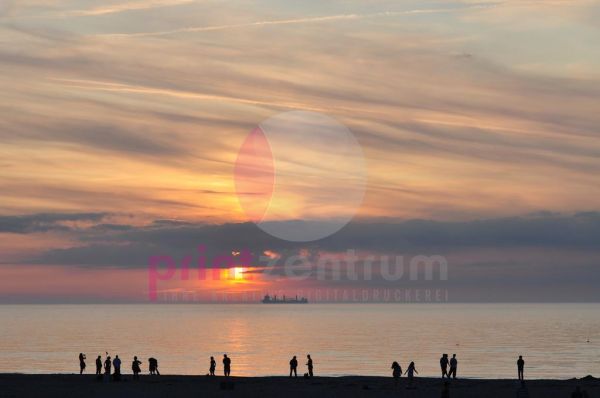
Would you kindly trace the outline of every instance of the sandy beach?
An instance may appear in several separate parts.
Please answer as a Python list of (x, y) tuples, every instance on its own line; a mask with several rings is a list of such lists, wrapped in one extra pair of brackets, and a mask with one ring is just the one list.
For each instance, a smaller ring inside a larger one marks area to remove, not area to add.
[[(443, 383), (440, 379), (426, 378), (417, 378), (414, 389), (406, 389), (407, 380), (402, 378), (396, 387), (392, 378), (351, 376), (345, 377), (316, 377), (309, 380), (301, 378), (291, 379), (284, 377), (232, 377), (233, 389), (222, 389), (223, 377), (191, 376), (142, 376), (140, 380), (134, 382), (129, 375), (125, 375), (122, 382), (109, 382), (97, 381), (94, 375), (43, 375), (1, 374), (0, 379), (0, 397), (115, 397), (190, 397), (199, 396), (222, 397), (345, 397), (407, 397), (440, 398)], [(450, 387), (450, 398), (514, 397), (519, 386), (516, 380), (489, 380), (471, 379), (452, 381)], [(600, 380), (589, 377), (581, 379), (561, 380), (532, 380), (526, 382), (530, 397), (551, 398), (569, 398), (577, 385), (587, 392), (591, 398), (600, 396)]]

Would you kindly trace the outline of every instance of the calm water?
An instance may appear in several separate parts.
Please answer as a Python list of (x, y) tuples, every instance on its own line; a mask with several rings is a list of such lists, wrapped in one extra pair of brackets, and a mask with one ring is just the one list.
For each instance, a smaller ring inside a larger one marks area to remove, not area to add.
[(373, 304), (357, 305), (332, 304), (267, 306), (259, 305), (75, 305), (55, 306), (13, 305), (0, 306), (0, 372), (72, 373), (78, 371), (78, 352), (88, 355), (88, 373), (93, 371), (95, 356), (106, 351), (125, 360), (127, 372), (133, 354), (145, 359), (151, 356), (158, 358), (161, 372), (175, 374), (207, 374), (209, 356), (217, 358), (220, 372), (220, 358), (225, 351), (231, 356), (234, 375), (282, 375), (287, 371), (287, 364), (292, 355), (297, 355), (304, 366), (305, 353), (312, 353), (316, 373), (323, 375), (389, 375), (391, 361), (398, 360), (404, 368), (413, 359), (421, 375), (438, 375), (438, 362), (441, 352), (458, 354), (460, 375), (467, 377), (501, 378), (514, 377), (516, 357), (522, 352), (526, 361), (526, 376), (538, 378), (566, 378), (598, 373), (600, 362), (600, 304), (456, 304), (424, 305)]

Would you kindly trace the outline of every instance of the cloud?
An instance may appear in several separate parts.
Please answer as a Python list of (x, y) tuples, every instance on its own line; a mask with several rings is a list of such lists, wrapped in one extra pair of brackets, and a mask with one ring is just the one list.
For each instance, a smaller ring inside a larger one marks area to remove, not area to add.
[[(299, 18), (259, 21), (236, 24), (181, 28), (172, 30), (151, 32), (102, 34), (102, 36), (117, 37), (130, 37), (161, 36), (172, 35), (182, 33), (187, 33), (206, 32), (256, 27), (276, 25), (289, 25), (330, 22), (371, 18), (394, 17), (405, 15), (428, 14), (446, 13), (460, 10), (456, 8), (439, 8), (437, 9), (417, 9), (402, 11), (387, 11), (365, 14), (344, 14)], [(485, 7), (488, 5), (476, 5), (468, 8), (478, 8)]]
[[(151, 255), (170, 255), (177, 259), (187, 255), (197, 255), (197, 245), (206, 245), (208, 256), (213, 256), (247, 249), (257, 258), (266, 251), (295, 254), (302, 250), (314, 250), (327, 253), (343, 253), (351, 249), (358, 252), (393, 254), (397, 255), (414, 253), (451, 255), (461, 252), (486, 249), (503, 250), (507, 249), (572, 250), (596, 251), (600, 242), (600, 213), (590, 212), (571, 215), (543, 213), (520, 217), (454, 222), (427, 220), (412, 220), (397, 222), (353, 222), (331, 237), (308, 244), (281, 241), (261, 231), (253, 223), (199, 224), (176, 220), (158, 220), (147, 226), (101, 225), (85, 230), (78, 230), (76, 235), (81, 244), (76, 247), (48, 251), (33, 261), (37, 263), (102, 266), (144, 267)], [(36, 219), (36, 216), (20, 216), (25, 220)], [(288, 223), (298, 223), (302, 221), (284, 221)]]
[(144, 10), (157, 8), (169, 7), (192, 3), (196, 0), (142, 0), (140, 1), (135, 1), (99, 7), (83, 10), (72, 10), (59, 15), (64, 17), (75, 16), (97, 16), (131, 11)]
[(70, 222), (98, 222), (110, 215), (107, 213), (41, 213), (37, 214), (10, 216), (0, 216), (0, 233), (12, 233), (23, 234), (53, 231), (69, 231), (73, 229), (64, 223)]
[[(314, 110), (332, 116), (350, 128), (363, 146), (369, 170), (369, 189), (359, 217), (392, 217), (455, 220), (523, 214), (541, 208), (564, 212), (598, 208), (598, 143), (597, 80), (570, 75), (551, 76), (518, 68), (513, 54), (490, 55), (488, 49), (513, 48), (512, 23), (493, 30), (481, 29), (480, 18), (492, 18), (503, 7), (473, 8), (474, 3), (444, 2), (448, 12), (405, 10), (395, 2), (338, 2), (325, 8), (317, 4), (261, 6), (265, 3), (198, 4), (170, 9), (169, 19), (147, 17), (163, 10), (129, 13), (116, 12), (82, 20), (23, 19), (5, 33), (0, 59), (4, 97), (0, 130), (8, 173), (1, 175), (2, 183), (20, 189), (0, 192), (0, 200), (10, 211), (22, 213), (71, 207), (84, 210), (143, 211), (151, 218), (210, 219), (219, 223), (242, 220), (233, 185), (232, 167), (240, 144), (250, 130), (275, 113), (292, 109)], [(116, 39), (97, 36), (113, 32), (166, 31), (187, 28), (216, 29), (202, 34)], [(81, 2), (55, 2), (52, 10), (81, 11)], [(215, 198), (193, 192), (205, 189), (231, 193)], [(528, 44), (541, 64), (546, 49)], [(542, 27), (534, 37), (552, 37), (552, 30)], [(523, 22), (516, 2), (510, 2), (516, 18)], [(497, 36), (503, 46), (494, 46), (488, 34)], [(569, 57), (582, 55), (581, 48), (571, 48)], [(568, 20), (563, 28), (582, 32)], [(395, 18), (385, 12), (412, 13)], [(359, 17), (381, 13), (381, 17)]]
[(13, 13), (15, 9), (16, 4), (16, 0), (3, 0), (0, 4), (0, 19), (9, 18)]

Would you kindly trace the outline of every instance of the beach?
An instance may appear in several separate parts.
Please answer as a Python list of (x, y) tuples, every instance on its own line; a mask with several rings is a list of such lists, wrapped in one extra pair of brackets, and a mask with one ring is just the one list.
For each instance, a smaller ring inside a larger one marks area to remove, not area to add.
[[(339, 377), (316, 377), (312, 379), (280, 377), (231, 377), (229, 386), (233, 385), (233, 389), (222, 389), (223, 377), (165, 375), (161, 376), (141, 376), (140, 380), (132, 380), (131, 375), (124, 375), (122, 381), (118, 382), (97, 381), (94, 375), (85, 375), (47, 374), (43, 375), (25, 374), (0, 374), (0, 398), (41, 397), (184, 397), (204, 396), (217, 397), (313, 397), (405, 397), (440, 398), (444, 382), (436, 378), (415, 378), (414, 389), (407, 389), (407, 380), (403, 377), (396, 386), (392, 377), (353, 376)], [(506, 379), (457, 379), (450, 382), (450, 398), (475, 398), (514, 397), (519, 386), (519, 381)], [(577, 385), (587, 392), (590, 398), (600, 396), (600, 380), (590, 377), (580, 379), (558, 380), (531, 380), (526, 382), (530, 397), (551, 398), (569, 398)]]

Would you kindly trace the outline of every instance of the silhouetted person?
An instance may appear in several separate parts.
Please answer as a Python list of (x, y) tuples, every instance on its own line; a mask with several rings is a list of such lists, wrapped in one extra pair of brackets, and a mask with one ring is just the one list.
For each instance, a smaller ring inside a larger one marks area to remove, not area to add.
[(110, 376), (111, 372), (112, 363), (111, 361), (111, 357), (109, 356), (107, 356), (106, 361), (105, 359), (104, 366), (105, 374), (109, 376)]
[(571, 398), (585, 398), (587, 395), (587, 393), (581, 391), (580, 387), (578, 386), (577, 386), (574, 392), (571, 394)]
[(309, 377), (313, 377), (313, 363), (312, 359), (310, 355), (307, 355), (307, 362), (306, 364), (308, 368), (308, 375)]
[(524, 368), (525, 362), (522, 357), (523, 356), (519, 356), (519, 358), (517, 362), (518, 374), (518, 379), (520, 380), (524, 380)]
[(456, 358), (456, 354), (453, 354), (453, 356), (450, 360), (450, 370), (448, 374), (448, 378), (450, 378), (452, 376), (453, 379), (456, 379), (457, 369), (458, 362)]
[(158, 360), (152, 357), (148, 359), (149, 365), (149, 371), (151, 375), (160, 375), (158, 368)]
[(402, 370), (400, 365), (398, 362), (394, 361), (391, 366), (392, 371), (392, 375), (395, 381), (395, 383), (397, 383), (402, 374)]
[(224, 374), (226, 377), (230, 376), (231, 370), (231, 360), (225, 353), (223, 357)]
[(447, 381), (445, 381), (443, 386), (441, 394), (441, 398), (450, 398), (449, 384), (451, 384)]
[(213, 356), (211, 356), (210, 359), (210, 366), (209, 371), (211, 376), (215, 376), (216, 362)]
[(289, 363), (290, 365), (290, 373), (289, 377), (292, 377), (292, 372), (296, 378), (297, 376), (297, 370), (298, 362), (296, 356), (293, 356)]
[(408, 367), (405, 373), (406, 374), (408, 375), (409, 386), (410, 385), (412, 386), (414, 375), (415, 373), (418, 374), (418, 372), (415, 367), (415, 363), (413, 362), (411, 362)]
[(443, 354), (441, 358), (440, 359), (440, 364), (442, 376), (442, 378), (447, 377), (449, 377), (447, 368), (449, 363), (448, 356), (447, 354)]
[(120, 373), (121, 365), (121, 361), (118, 356), (119, 355), (116, 355), (114, 361), (113, 359), (114, 374), (113, 376), (115, 381), (119, 381), (120, 380), (121, 372)]
[(141, 369), (140, 366), (142, 363), (142, 362), (138, 360), (137, 356), (134, 356), (134, 361), (133, 359), (132, 365), (133, 379), (139, 379), (139, 373), (141, 373)]
[(98, 355), (98, 356), (95, 362), (96, 366), (96, 375), (101, 375), (102, 368), (102, 364), (101, 355)]
[(521, 381), (521, 383), (519, 389), (518, 389), (516, 394), (517, 398), (529, 398), (529, 393), (524, 381)]
[(86, 365), (85, 361), (86, 357), (85, 354), (81, 353), (80, 352), (79, 357), (80, 373), (81, 375), (84, 371), (86, 367)]

